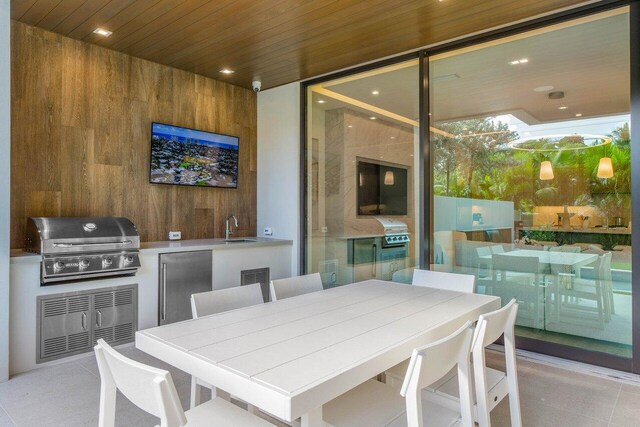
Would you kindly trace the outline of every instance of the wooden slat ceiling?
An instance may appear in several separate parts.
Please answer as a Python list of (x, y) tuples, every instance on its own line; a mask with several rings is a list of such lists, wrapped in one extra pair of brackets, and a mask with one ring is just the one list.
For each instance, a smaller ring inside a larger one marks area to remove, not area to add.
[[(11, 15), (13, 19), (81, 40), (156, 62), (248, 87), (254, 79), (262, 81), (264, 89), (319, 75), (526, 18), (585, 2), (581, 0), (339, 0), (11, 0)], [(92, 33), (98, 27), (114, 32), (108, 39)], [(224, 77), (219, 71), (225, 67), (235, 70), (234, 74)]]

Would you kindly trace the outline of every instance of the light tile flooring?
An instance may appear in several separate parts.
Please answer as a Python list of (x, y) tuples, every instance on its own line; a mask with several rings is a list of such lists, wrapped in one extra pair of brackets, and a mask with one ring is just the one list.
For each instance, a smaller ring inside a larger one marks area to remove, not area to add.
[[(522, 413), (524, 426), (580, 427), (603, 426), (640, 426), (640, 387), (629, 385), (616, 381), (573, 372), (520, 359), (518, 366)], [(0, 384), (0, 427), (93, 426), (97, 425), (100, 380), (94, 356), (43, 368), (14, 377), (10, 381)], [(188, 407), (190, 384), (189, 376), (131, 347), (124, 347), (119, 350), (127, 356), (139, 361), (170, 370), (184, 406)], [(134, 406), (123, 397), (118, 396), (117, 426), (153, 426), (157, 421)], [(508, 403), (505, 399), (492, 413), (492, 426), (509, 426), (509, 412)], [(502, 363), (497, 353), (491, 353), (488, 358), (491, 365), (502, 369)]]

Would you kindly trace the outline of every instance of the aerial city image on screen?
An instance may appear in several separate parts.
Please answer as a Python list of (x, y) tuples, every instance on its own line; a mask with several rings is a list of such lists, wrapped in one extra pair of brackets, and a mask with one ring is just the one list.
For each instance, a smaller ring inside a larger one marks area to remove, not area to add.
[(152, 123), (150, 182), (154, 183), (237, 188), (238, 164), (238, 137), (229, 136), (156, 123)]

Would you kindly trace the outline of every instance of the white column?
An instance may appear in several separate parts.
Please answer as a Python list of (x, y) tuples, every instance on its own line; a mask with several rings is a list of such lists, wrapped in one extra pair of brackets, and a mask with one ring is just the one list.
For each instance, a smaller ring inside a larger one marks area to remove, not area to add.
[(9, 0), (0, 0), (0, 382), (8, 380), (9, 364), (9, 279), (10, 243), (9, 239), (10, 225), (10, 125), (10, 25)]
[(291, 274), (297, 276), (299, 267), (300, 217), (300, 83), (292, 83), (287, 85), (263, 91), (258, 94), (257, 111), (257, 232), (260, 237), (265, 227), (273, 228), (273, 238), (293, 240), (292, 261)]

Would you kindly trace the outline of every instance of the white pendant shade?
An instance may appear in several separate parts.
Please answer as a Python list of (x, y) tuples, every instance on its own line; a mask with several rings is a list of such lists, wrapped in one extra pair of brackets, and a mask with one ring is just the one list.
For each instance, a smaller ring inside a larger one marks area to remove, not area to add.
[(554, 175), (551, 162), (549, 161), (544, 161), (540, 163), (540, 168), (539, 179), (542, 180), (552, 180), (554, 179)]
[(387, 185), (394, 185), (394, 172), (392, 171), (386, 171), (384, 179), (384, 184)]
[(598, 168), (597, 173), (597, 178), (613, 178), (614, 174), (611, 157), (604, 157), (600, 159)]

